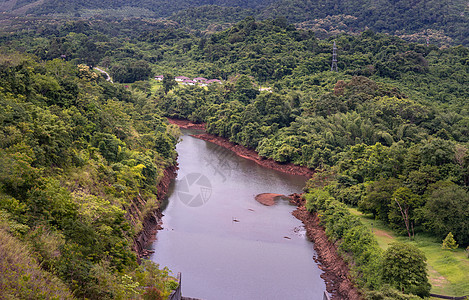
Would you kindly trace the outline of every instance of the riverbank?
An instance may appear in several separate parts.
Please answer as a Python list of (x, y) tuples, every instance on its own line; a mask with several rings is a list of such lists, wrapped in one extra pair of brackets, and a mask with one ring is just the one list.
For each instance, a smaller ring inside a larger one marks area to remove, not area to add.
[(317, 213), (310, 213), (305, 206), (305, 201), (300, 194), (292, 194), (290, 202), (298, 206), (296, 210), (292, 212), (293, 216), (302, 221), (305, 227), (307, 236), (314, 244), (314, 248), (317, 254), (313, 259), (317, 262), (320, 269), (324, 272), (321, 276), (326, 283), (326, 290), (332, 295), (331, 299), (341, 299), (358, 300), (362, 298), (359, 292), (353, 283), (349, 276), (350, 272), (348, 265), (340, 256), (336, 245), (329, 240), (325, 233), (324, 229), (320, 224), (320, 220)]
[(167, 119), (170, 124), (178, 125), (177, 126), (183, 129), (190, 129), (205, 130), (205, 124), (203, 123), (200, 124), (194, 123), (188, 120), (185, 120), (168, 118)]
[(229, 141), (225, 138), (221, 137), (211, 134), (207, 133), (193, 135), (192, 136), (206, 141), (211, 142), (232, 151), (237, 155), (246, 159), (253, 161), (262, 166), (268, 168), (283, 172), (288, 174), (304, 176), (311, 178), (315, 172), (307, 167), (299, 166), (290, 163), (286, 164), (281, 164), (277, 162), (272, 159), (260, 157), (254, 150), (248, 149), (243, 146), (234, 143)]
[[(337, 247), (329, 241), (320, 223), (318, 215), (309, 213), (304, 206), (304, 201), (299, 195), (293, 194), (291, 202), (299, 207), (292, 213), (296, 218), (303, 222), (309, 239), (313, 242), (317, 255), (314, 259), (324, 273), (321, 276), (325, 282), (327, 291), (332, 295), (332, 299), (346, 299), (355, 300), (362, 299), (359, 292), (350, 279), (348, 265), (337, 252)], [(262, 166), (289, 174), (300, 175), (310, 177), (314, 174), (313, 170), (303, 167), (290, 164), (281, 164), (269, 159), (263, 159), (254, 151), (233, 143), (224, 138), (210, 134), (204, 133), (192, 136), (200, 139), (211, 142), (230, 150), (239, 156), (253, 161)], [(181, 128), (194, 128), (182, 126), (192, 126), (192, 122), (180, 120), (168, 120), (173, 124), (177, 125), (182, 124)]]
[[(158, 230), (161, 229), (160, 221), (162, 216), (161, 210), (157, 209), (145, 215), (142, 223), (143, 227), (141, 231), (135, 236), (134, 241), (133, 249), (137, 254), (139, 260), (143, 257), (148, 256), (149, 252), (146, 249), (147, 247), (154, 239)], [(167, 193), (172, 180), (176, 178), (178, 166), (176, 165), (168, 167), (164, 170), (162, 179), (160, 181), (157, 186), (157, 196), (159, 204), (163, 200)]]
[[(268, 168), (280, 171), (288, 174), (304, 176), (310, 178), (315, 173), (314, 170), (301, 166), (295, 165), (291, 163), (282, 164), (277, 162), (272, 159), (260, 157), (255, 150), (248, 149), (243, 146), (234, 143), (222, 137), (207, 133), (192, 135), (193, 137), (213, 143), (232, 151), (237, 155), (246, 159), (253, 161), (262, 166)], [(205, 130), (205, 124), (197, 124), (187, 120), (175, 119), (168, 118), (168, 123), (176, 125), (183, 129), (192, 129)]]

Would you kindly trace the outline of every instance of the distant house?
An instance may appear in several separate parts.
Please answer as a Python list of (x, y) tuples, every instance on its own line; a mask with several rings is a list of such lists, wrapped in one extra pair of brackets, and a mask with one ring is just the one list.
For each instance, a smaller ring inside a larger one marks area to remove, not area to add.
[(184, 82), (186, 80), (190, 80), (190, 78), (183, 76), (178, 76), (174, 78), (176, 79), (175, 80), (179, 82)]
[(208, 80), (205, 78), (201, 77), (197, 77), (193, 79), (195, 81), (200, 83), (201, 82), (205, 82)]
[(188, 79), (186, 81), (185, 79), (182, 83), (182, 84), (187, 85), (194, 85), (198, 82)]
[(159, 76), (155, 76), (155, 80), (161, 81), (165, 78), (164, 77), (163, 75), (157, 75)]

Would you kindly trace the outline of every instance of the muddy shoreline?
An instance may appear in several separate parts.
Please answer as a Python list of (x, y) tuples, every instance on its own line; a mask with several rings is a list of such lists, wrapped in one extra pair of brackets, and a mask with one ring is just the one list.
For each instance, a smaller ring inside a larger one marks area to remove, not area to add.
[(180, 128), (187, 129), (192, 129), (205, 130), (205, 124), (203, 123), (194, 123), (188, 120), (176, 119), (171, 118), (167, 118), (168, 122), (171, 124), (173, 124), (179, 126)]
[[(244, 146), (238, 145), (222, 137), (207, 133), (191, 135), (196, 138), (211, 142), (232, 151), (237, 155), (244, 158), (255, 162), (264, 167), (276, 170), (289, 174), (296, 175), (305, 176), (309, 178), (315, 173), (314, 170), (302, 166), (298, 166), (291, 163), (283, 164), (277, 162), (272, 159), (260, 157), (254, 150), (245, 148)], [(205, 124), (196, 124), (188, 120), (174, 119), (168, 118), (168, 123), (176, 125), (184, 129), (192, 129), (205, 130)]]
[(283, 172), (288, 174), (304, 176), (311, 178), (315, 172), (307, 167), (299, 166), (290, 163), (286, 164), (281, 164), (276, 162), (272, 159), (260, 157), (254, 150), (248, 149), (243, 146), (234, 143), (229, 141), (225, 138), (221, 137), (211, 134), (207, 133), (193, 135), (192, 136), (206, 141), (211, 142), (232, 151), (237, 155), (246, 159), (253, 161), (262, 166), (268, 168)]
[(357, 300), (362, 299), (362, 297), (350, 278), (350, 270), (348, 265), (338, 253), (337, 245), (329, 240), (325, 233), (324, 229), (320, 224), (320, 220), (317, 213), (310, 213), (305, 206), (305, 201), (302, 195), (292, 193), (290, 202), (298, 207), (291, 214), (302, 221), (305, 227), (307, 236), (314, 244), (314, 248), (318, 256), (312, 257), (324, 273), (320, 276), (325, 280), (327, 290), (331, 295), (331, 299), (344, 299)]
[[(290, 202), (298, 206), (296, 210), (292, 212), (293, 216), (303, 222), (307, 233), (307, 237), (313, 242), (317, 255), (313, 258), (323, 272), (321, 276), (325, 282), (327, 291), (335, 300), (357, 300), (362, 299), (362, 297), (350, 278), (350, 273), (348, 265), (338, 253), (337, 246), (328, 239), (316, 213), (311, 213), (306, 210), (305, 206), (305, 202), (301, 195), (292, 194)], [(207, 133), (192, 135), (200, 139), (211, 142), (230, 150), (239, 156), (253, 161), (262, 166), (289, 174), (300, 175), (310, 178), (315, 172), (311, 169), (291, 164), (281, 164), (269, 159), (263, 159), (254, 151), (233, 143), (224, 138)], [(189, 121), (181, 120), (167, 119), (171, 124), (175, 124), (182, 128), (201, 129), (205, 128), (204, 124), (195, 124)]]

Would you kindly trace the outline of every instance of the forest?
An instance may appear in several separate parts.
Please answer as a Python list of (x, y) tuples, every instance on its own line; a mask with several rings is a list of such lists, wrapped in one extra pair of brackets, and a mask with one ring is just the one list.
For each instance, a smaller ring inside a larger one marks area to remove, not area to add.
[[(91, 21), (32, 18), (27, 22), (11, 21), (0, 36), (1, 119), (0, 232), (5, 245), (26, 244), (34, 259), (26, 261), (27, 255), (14, 253), (14, 246), (0, 248), (3, 252), (16, 257), (17, 278), (9, 278), (6, 292), (13, 292), (20, 285), (25, 294), (38, 289), (22, 276), (28, 267), (38, 272), (36, 276), (55, 283), (57, 287), (40, 293), (63, 293), (56, 296), (98, 299), (145, 296), (142, 287), (155, 282), (155, 289), (164, 294), (173, 282), (166, 272), (157, 270), (155, 266), (138, 266), (131, 248), (132, 238), (140, 229), (143, 216), (158, 205), (155, 187), (165, 168), (174, 165), (176, 157), (174, 149), (179, 135), (177, 128), (167, 124), (164, 117), (178, 118), (206, 124), (207, 131), (258, 152), (260, 156), (282, 163), (292, 163), (317, 170), (304, 189), (307, 209), (320, 213), (327, 233), (351, 261), (353, 276), (367, 299), (410, 299), (428, 296), (431, 288), (426, 275), (411, 283), (394, 280), (393, 251), (404, 249), (406, 255), (419, 258), (415, 263), (418, 274), (425, 273), (424, 257), (413, 249), (397, 246), (383, 252), (357, 218), (348, 212), (351, 207), (389, 225), (395, 233), (412, 239), (423, 234), (441, 242), (450, 233), (461, 250), (469, 246), (469, 51), (465, 46), (443, 46), (405, 41), (399, 37), (369, 30), (358, 33), (319, 37), (313, 30), (297, 28), (283, 17), (258, 21), (241, 13), (242, 21), (208, 33), (184, 28), (170, 20), (96, 18)], [(205, 77), (223, 80), (223, 84), (205, 87), (176, 85), (173, 76)], [(92, 69), (97, 66), (107, 69), (117, 84), (111, 84)], [(337, 44), (338, 72), (331, 71), (332, 46)], [(129, 213), (129, 208), (142, 198), (146, 204), (135, 214)], [(163, 74), (168, 80), (161, 85), (152, 78)], [(178, 14), (179, 19), (193, 20), (193, 15)]]
[(0, 57), (0, 122), (1, 126), (0, 163), (0, 251), (1, 259), (0, 294), (4, 297), (18, 299), (69, 299), (73, 298), (104, 299), (125, 299), (154, 294), (167, 295), (175, 283), (168, 274), (168, 270), (162, 270), (148, 262), (138, 265), (136, 254), (132, 248), (134, 236), (141, 230), (143, 218), (159, 205), (155, 183), (162, 178), (164, 168), (174, 165), (176, 156), (174, 147), (178, 139), (178, 129), (168, 125), (151, 103), (119, 86), (112, 85), (84, 64), (77, 65), (58, 59), (43, 61), (26, 54), (5, 51)]
[(22, 17), (28, 19), (38, 17), (49, 19), (51, 16), (65, 20), (75, 19), (109, 17), (118, 19), (133, 17), (150, 19), (154, 21), (163, 18), (170, 20), (179, 26), (192, 30), (210, 32), (223, 30), (249, 16), (253, 16), (259, 20), (283, 18), (297, 27), (314, 30), (317, 34), (325, 37), (342, 33), (357, 33), (369, 29), (377, 32), (398, 35), (410, 41), (422, 43), (428, 38), (434, 44), (456, 45), (460, 44), (468, 46), (467, 28), (469, 21), (469, 8), (465, 0), (418, 0), (414, 1), (394, 0), (362, 0), (358, 1), (340, 0), (313, 1), (309, 0), (259, 0), (255, 1), (235, 0), (219, 0), (175, 1), (153, 0), (111, 1), (107, 0), (95, 2), (76, 0), (57, 0), (35, 1), (31, 0), (11, 1), (1, 0), (0, 11), (4, 13), (0, 20)]

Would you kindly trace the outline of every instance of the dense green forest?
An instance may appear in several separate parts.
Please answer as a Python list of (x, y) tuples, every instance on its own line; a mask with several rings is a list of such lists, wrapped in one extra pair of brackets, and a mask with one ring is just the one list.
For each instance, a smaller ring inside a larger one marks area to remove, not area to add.
[(5, 12), (4, 17), (0, 16), (0, 20), (12, 16), (50, 16), (66, 18), (113, 17), (142, 17), (154, 19), (166, 18), (189, 30), (220, 31), (248, 16), (253, 16), (261, 20), (283, 18), (298, 27), (312, 29), (320, 36), (328, 36), (340, 33), (355, 33), (370, 29), (376, 32), (395, 34), (415, 42), (423, 42), (428, 38), (435, 44), (455, 45), (459, 44), (468, 45), (469, 8), (466, 1), (462, 0), (443, 1), (439, 0), (419, 0), (415, 1), (377, 0), (344, 1), (334, 0), (321, 1), (301, 0), (264, 0), (260, 1), (228, 0), (166, 1), (162, 0), (102, 1), (95, 2), (75, 0), (50, 0), (42, 1), (24, 0), (18, 1), (8, 0), (0, 0), (0, 12)]
[(319, 25), (326, 22), (330, 16), (338, 17), (331, 24), (338, 29), (349, 31), (363, 30), (365, 28), (369, 28), (375, 31), (391, 33), (391, 34), (414, 33), (431, 36), (431, 30), (443, 31), (448, 36), (460, 43), (467, 45), (468, 41), (467, 29), (469, 8), (466, 1), (454, 0), (445, 1), (433, 0), (429, 1), (379, 0), (342, 1), (336, 0), (317, 1), (305, 0), (281, 0), (274, 3), (261, 12), (260, 17), (265, 18), (286, 17), (290, 22), (299, 23), (304, 22)]
[(59, 0), (49, 0), (39, 4), (35, 0), (9, 1), (2, 0), (0, 3), (3, 10), (14, 12), (16, 11), (30, 13), (39, 15), (44, 14), (65, 14), (69, 15), (78, 14), (91, 10), (96, 10), (100, 9), (105, 13), (109, 13), (109, 9), (120, 10), (131, 10), (136, 8), (145, 9), (152, 12), (154, 17), (167, 17), (174, 13), (190, 8), (210, 5), (214, 5), (228, 7), (252, 8), (263, 7), (273, 2), (272, 0), (260, 0), (256, 1), (238, 0), (201, 0), (189, 1), (177, 0), (173, 1), (153, 0), (141, 0), (123, 1), (107, 0), (96, 2), (73, 0), (57, 1)]
[[(462, 47), (441, 49), (406, 43), (398, 38), (366, 32), (357, 37), (343, 35), (335, 39), (340, 48), (339, 73), (330, 72), (331, 42), (318, 40), (306, 32), (297, 31), (289, 26), (276, 26), (275, 21), (258, 23), (248, 19), (228, 30), (215, 35), (201, 47), (193, 51), (193, 57), (215, 63), (221, 76), (232, 78), (222, 87), (177, 89), (172, 94), (156, 96), (160, 107), (168, 116), (206, 122), (208, 131), (255, 150), (262, 156), (281, 162), (290, 162), (323, 171), (327, 175), (330, 192), (344, 203), (357, 206), (394, 226), (398, 230), (406, 231), (395, 204), (386, 202), (392, 194), (409, 202), (410, 219), (416, 230), (428, 230), (444, 238), (450, 230), (462, 245), (469, 245), (468, 200), (469, 168), (469, 107), (467, 101), (469, 97), (469, 49)], [(263, 84), (272, 86), (273, 92), (260, 92), (256, 85), (259, 81)], [(231, 74), (247, 74), (233, 78)]]
[[(153, 183), (158, 180), (164, 168), (174, 163), (177, 130), (167, 125), (162, 116), (205, 122), (207, 131), (257, 151), (259, 155), (283, 163), (292, 163), (312, 168), (318, 171), (306, 187), (307, 208), (322, 213), (326, 231), (333, 239), (343, 241), (339, 249), (353, 259), (353, 276), (369, 299), (410, 299), (391, 288), (426, 297), (430, 289), (428, 281), (419, 276), (418, 284), (403, 285), (393, 280), (392, 257), (398, 247), (406, 251), (403, 255), (421, 257), (420, 252), (400, 246), (383, 253), (354, 217), (348, 215), (346, 204), (387, 223), (399, 234), (412, 237), (427, 233), (440, 242), (451, 232), (460, 247), (469, 246), (469, 88), (469, 49), (463, 46), (441, 47), (431, 44), (407, 42), (398, 37), (368, 30), (356, 35), (341, 34), (320, 39), (310, 30), (297, 29), (283, 17), (261, 21), (249, 17), (223, 31), (209, 34), (187, 30), (168, 20), (97, 18), (91, 20), (60, 21), (32, 17), (28, 22), (10, 20), (0, 38), (2, 47), (1, 80), (1, 161), (4, 171), (0, 176), (2, 231), (6, 239), (27, 244), (43, 268), (63, 283), (77, 297), (101, 295), (112, 281), (116, 296), (139, 292), (149, 274), (143, 276), (130, 249), (131, 238), (139, 228), (140, 217), (125, 215), (130, 204), (141, 196), (155, 206), (156, 192)], [(168, 78), (179, 75), (222, 79), (224, 84), (205, 87), (169, 85), (160, 89), (151, 76), (164, 74)], [(95, 65), (107, 69), (118, 84), (110, 84), (91, 70)], [(337, 43), (339, 72), (331, 72), (332, 43)], [(79, 272), (70, 272), (71, 261), (79, 266)], [(195, 16), (179, 14), (180, 22)], [(96, 218), (96, 213), (104, 214), (107, 218)], [(202, 28), (196, 20), (193, 27)], [(94, 237), (93, 243), (84, 238)]]
[(3, 297), (18, 299), (67, 299), (72, 297), (94, 299), (127, 299), (150, 293), (154, 289), (162, 295), (167, 295), (171, 282), (167, 272), (147, 262), (138, 267), (136, 253), (132, 248), (134, 236), (141, 230), (143, 218), (158, 206), (156, 183), (161, 179), (164, 169), (174, 164), (175, 153), (174, 146), (178, 139), (178, 130), (168, 125), (151, 103), (142, 96), (134, 95), (122, 87), (112, 85), (85, 65), (75, 65), (59, 59), (40, 61), (28, 55), (5, 51), (0, 56), (0, 236), (2, 242), (0, 248), (1, 261), (0, 292)]
[[(462, 47), (440, 49), (407, 43), (394, 37), (366, 32), (357, 37), (343, 35), (334, 39), (339, 46), (339, 73), (329, 71), (331, 56), (331, 41), (318, 40), (306, 32), (297, 31), (289, 26), (281, 27), (272, 22), (257, 23), (248, 19), (228, 30), (215, 35), (191, 55), (197, 59), (216, 62), (220, 76), (232, 78), (222, 87), (177, 89), (171, 94), (158, 96), (160, 108), (170, 116), (206, 122), (208, 131), (255, 150), (261, 155), (282, 162), (288, 162), (324, 170), (335, 185), (336, 196), (344, 192), (343, 201), (379, 213), (362, 196), (366, 189), (373, 190), (373, 184), (393, 182), (392, 186), (407, 188), (406, 192), (422, 200), (421, 207), (435, 190), (465, 190), (469, 182), (467, 144), (469, 140), (468, 72), (469, 49)], [(436, 227), (433, 209), (428, 209), (429, 216), (420, 219), (419, 225), (426, 224), (435, 231), (446, 235), (448, 230)], [(466, 228), (459, 235), (460, 243), (469, 244), (465, 209), (460, 211), (463, 215), (455, 223)], [(258, 83), (272, 86), (273, 92), (259, 92)], [(386, 212), (377, 216), (393, 222)], [(230, 74), (246, 74), (235, 78)]]

